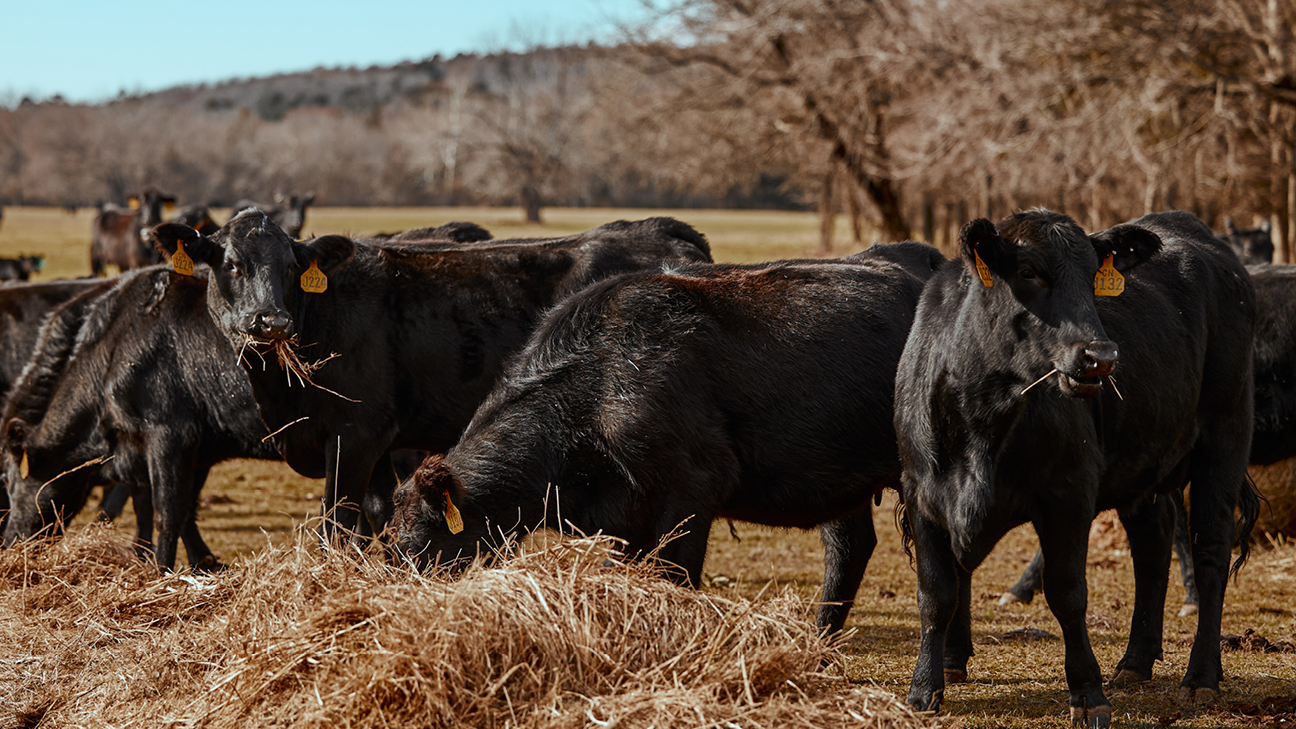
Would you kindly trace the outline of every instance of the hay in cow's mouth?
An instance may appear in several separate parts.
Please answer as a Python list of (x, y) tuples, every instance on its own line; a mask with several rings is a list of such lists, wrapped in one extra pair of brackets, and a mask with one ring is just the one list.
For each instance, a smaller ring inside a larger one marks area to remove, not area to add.
[(298, 353), (299, 343), (296, 335), (286, 339), (263, 339), (244, 333), (244, 340), (238, 355), (239, 363), (247, 362), (243, 354), (249, 349), (260, 358), (264, 371), (265, 363), (263, 348), (268, 347), (275, 352), (279, 365), (285, 372), (290, 388), (292, 381), (292, 375), (296, 375), (302, 386), (310, 385), (349, 402), (357, 403), (361, 401), (344, 396), (335, 391), (320, 385), (313, 381), (312, 377), (324, 364), (340, 355), (334, 351), (322, 359), (311, 362), (302, 359)]

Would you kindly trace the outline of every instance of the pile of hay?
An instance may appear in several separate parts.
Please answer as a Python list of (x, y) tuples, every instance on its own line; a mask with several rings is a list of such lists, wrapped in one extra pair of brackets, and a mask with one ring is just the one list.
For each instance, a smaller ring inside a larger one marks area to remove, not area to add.
[(887, 693), (826, 676), (818, 668), (831, 653), (807, 618), (811, 607), (791, 594), (749, 602), (683, 589), (634, 567), (604, 566), (607, 544), (592, 539), (559, 543), (488, 569), (475, 566), (459, 580), (420, 574), (362, 554), (320, 553), (305, 534), (291, 547), (271, 548), (217, 576), (162, 575), (136, 563), (111, 527), (83, 529), (50, 546), (25, 545), (0, 552), (0, 728), (42, 725), (379, 726), (641, 727), (688, 726), (910, 727), (927, 725)]

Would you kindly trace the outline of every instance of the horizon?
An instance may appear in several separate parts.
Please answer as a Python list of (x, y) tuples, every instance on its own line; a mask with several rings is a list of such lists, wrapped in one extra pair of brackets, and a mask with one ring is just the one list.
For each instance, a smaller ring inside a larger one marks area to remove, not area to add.
[[(355, 12), (353, 3), (325, 0), (309, 4), (296, 0), (268, 4), (237, 0), (220, 4), (193, 3), (171, 6), (148, 0), (123, 0), (109, 7), (76, 0), (64, 2), (25, 5), (7, 13), (8, 38), (0, 48), (0, 105), (12, 106), (27, 98), (38, 103), (58, 99), (75, 104), (102, 104), (124, 96), (144, 95), (182, 86), (213, 85), (236, 80), (340, 68), (386, 66), (440, 56), (448, 58), (463, 54), (486, 54), (546, 46), (609, 42), (616, 39), (622, 24), (645, 19), (647, 10), (639, 0), (575, 0), (571, 1), (479, 0), (468, 8), (451, 2), (410, 3), (397, 0), (374, 0), (366, 4), (362, 15)], [(263, 27), (248, 33), (217, 30), (193, 52), (194, 28), (221, 27), (213, 11), (224, 17), (256, 18)], [(167, 60), (150, 44), (129, 42), (133, 38), (164, 37), (178, 28), (187, 30), (173, 42), (181, 50)], [(259, 35), (268, 26), (274, 33)]]

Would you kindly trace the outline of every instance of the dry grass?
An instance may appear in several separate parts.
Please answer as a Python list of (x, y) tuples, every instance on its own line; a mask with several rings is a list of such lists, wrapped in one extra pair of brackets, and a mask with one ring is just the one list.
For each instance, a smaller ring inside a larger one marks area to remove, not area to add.
[(818, 671), (830, 650), (815, 634), (806, 600), (787, 592), (754, 601), (683, 589), (635, 567), (604, 566), (607, 542), (572, 539), (524, 554), (495, 569), (474, 568), (458, 580), (429, 576), (361, 554), (321, 554), (303, 529), (292, 546), (270, 548), (217, 576), (161, 575), (134, 561), (114, 529), (98, 527), (78, 531), (55, 545), (29, 545), (0, 552), (0, 656), (0, 726), (438, 726), (617, 727), (696, 726), (910, 727), (924, 725), (884, 691), (852, 685)]

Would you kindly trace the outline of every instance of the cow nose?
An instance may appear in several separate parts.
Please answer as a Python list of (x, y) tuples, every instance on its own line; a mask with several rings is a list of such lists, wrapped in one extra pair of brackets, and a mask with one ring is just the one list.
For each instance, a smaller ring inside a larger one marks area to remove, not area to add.
[(1118, 347), (1111, 341), (1094, 341), (1085, 346), (1083, 361), (1083, 377), (1088, 378), (1097, 378), (1110, 375), (1114, 370), (1119, 358)]
[(291, 335), (292, 321), (285, 312), (261, 312), (254, 316), (251, 329), (253, 335), (265, 338), (280, 340), (286, 339)]

